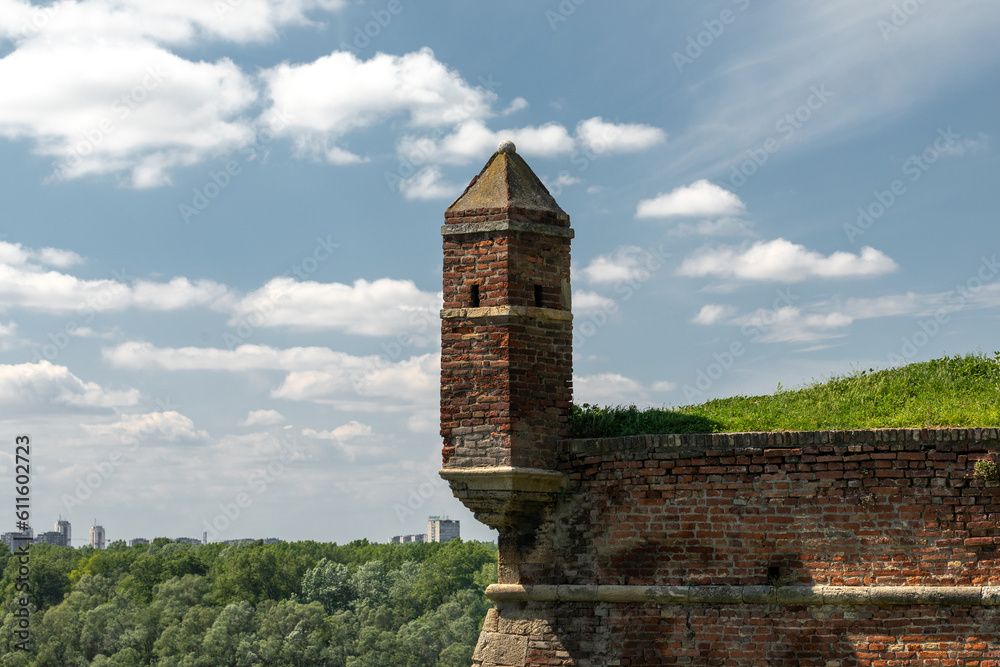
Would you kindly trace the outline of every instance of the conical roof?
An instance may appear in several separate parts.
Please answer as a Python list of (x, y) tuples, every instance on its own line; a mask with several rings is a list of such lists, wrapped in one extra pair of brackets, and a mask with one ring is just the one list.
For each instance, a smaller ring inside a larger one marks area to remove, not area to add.
[(516, 152), (512, 142), (504, 141), (482, 170), (470, 183), (464, 192), (446, 211), (446, 217), (455, 217), (475, 211), (497, 210), (547, 213), (561, 220), (568, 220), (569, 216), (560, 207), (544, 185), (527, 164)]

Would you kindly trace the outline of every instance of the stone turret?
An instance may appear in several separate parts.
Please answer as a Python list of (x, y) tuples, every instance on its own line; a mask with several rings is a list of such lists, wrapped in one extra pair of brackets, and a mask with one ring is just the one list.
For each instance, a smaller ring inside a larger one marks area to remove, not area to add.
[(510, 143), (506, 140), (445, 214), (442, 331), (441, 432), (444, 439), (442, 476), (449, 481), (455, 494), (486, 524), (499, 527), (520, 523), (550, 501), (563, 484), (563, 475), (555, 471), (558, 442), (567, 437), (572, 394), (572, 327), (570, 273), (570, 219)]

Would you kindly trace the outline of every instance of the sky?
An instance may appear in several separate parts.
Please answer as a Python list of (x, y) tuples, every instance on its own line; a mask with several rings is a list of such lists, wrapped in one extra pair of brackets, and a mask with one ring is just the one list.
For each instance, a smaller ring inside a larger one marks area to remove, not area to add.
[(461, 520), (463, 538), (494, 540), (437, 478), (442, 214), (502, 141), (509, 138), (573, 220), (574, 398), (579, 403), (684, 406), (721, 396), (764, 394), (856, 370), (999, 348), (1000, 70), (1000, 4), (983, 0), (843, 0), (834, 3), (740, 0), (604, 3), (581, 0), (512, 0), (502, 3), (396, 0), (64, 0), (51, 3), (0, 0), (0, 503), (14, 505), (15, 437), (30, 437), (30, 512), (36, 533), (68, 518), (79, 547), (96, 519), (111, 540), (143, 537), (272, 538), (345, 542), (424, 532), (429, 514)]

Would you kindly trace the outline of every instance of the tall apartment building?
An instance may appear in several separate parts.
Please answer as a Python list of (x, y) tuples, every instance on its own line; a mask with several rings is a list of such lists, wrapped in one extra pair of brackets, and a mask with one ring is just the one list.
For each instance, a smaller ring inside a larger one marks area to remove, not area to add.
[(42, 542), (50, 544), (54, 546), (71, 546), (66, 542), (66, 538), (65, 534), (57, 531), (49, 531), (41, 534), (35, 538), (35, 542)]
[(457, 520), (451, 520), (437, 516), (430, 516), (428, 519), (427, 542), (446, 542), (460, 537), (460, 522)]
[(96, 524), (90, 529), (90, 543), (91, 547), (97, 550), (103, 550), (105, 547), (105, 532), (104, 527)]
[(64, 537), (64, 546), (72, 546), (71, 529), (71, 525), (69, 521), (60, 519), (56, 523), (54, 527), (55, 532), (62, 534)]

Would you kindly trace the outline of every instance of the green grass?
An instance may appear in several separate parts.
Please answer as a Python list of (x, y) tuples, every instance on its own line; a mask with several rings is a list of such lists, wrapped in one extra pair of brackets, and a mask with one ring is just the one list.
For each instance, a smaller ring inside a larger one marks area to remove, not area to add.
[(642, 410), (632, 406), (601, 407), (588, 404), (574, 405), (571, 420), (571, 437), (613, 437), (642, 434), (891, 428), (958, 427), (1000, 427), (1000, 351), (991, 357), (980, 353), (949, 357), (884, 370), (866, 369), (787, 391), (780, 386), (774, 395), (767, 396), (740, 396), (714, 400), (698, 405)]

